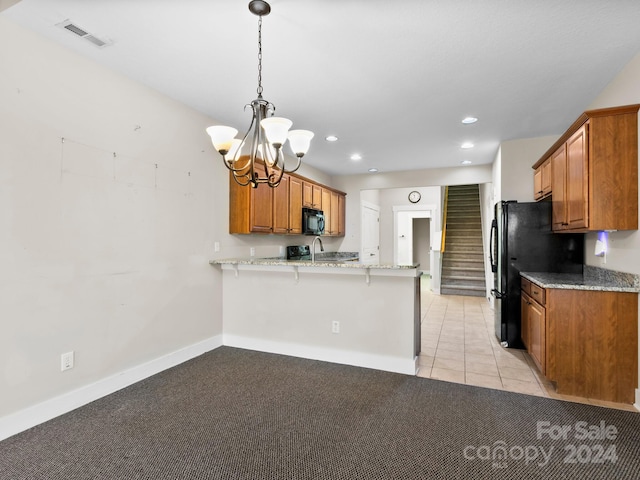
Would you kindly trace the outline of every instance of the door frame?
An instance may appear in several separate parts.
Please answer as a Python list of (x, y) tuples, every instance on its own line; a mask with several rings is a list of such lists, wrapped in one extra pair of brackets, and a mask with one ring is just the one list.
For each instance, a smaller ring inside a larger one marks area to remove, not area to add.
[[(439, 213), (439, 209), (437, 205), (433, 204), (426, 204), (424, 205), (401, 205), (393, 206), (394, 230), (394, 263), (398, 264), (399, 228), (399, 220), (400, 214), (407, 213), (407, 217), (412, 221), (408, 222), (410, 230), (408, 237), (412, 248), (413, 240), (413, 218), (430, 218), (430, 240), (431, 244), (430, 253), (430, 267), (429, 269), (432, 280), (431, 285), (432, 290), (436, 293), (440, 294), (440, 268), (441, 258), (439, 245), (434, 246), (440, 237), (436, 224), (440, 224)], [(411, 250), (412, 259), (413, 257), (413, 251)]]

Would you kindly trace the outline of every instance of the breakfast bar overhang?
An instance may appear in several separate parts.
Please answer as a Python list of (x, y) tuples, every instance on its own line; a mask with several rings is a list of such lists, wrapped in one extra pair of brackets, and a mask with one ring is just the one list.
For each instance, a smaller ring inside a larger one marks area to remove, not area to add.
[(420, 272), (417, 265), (404, 266), (373, 264), (354, 262), (319, 262), (260, 259), (245, 260), (230, 259), (210, 261), (222, 269), (223, 279), (223, 343), (229, 346), (414, 375), (420, 346)]

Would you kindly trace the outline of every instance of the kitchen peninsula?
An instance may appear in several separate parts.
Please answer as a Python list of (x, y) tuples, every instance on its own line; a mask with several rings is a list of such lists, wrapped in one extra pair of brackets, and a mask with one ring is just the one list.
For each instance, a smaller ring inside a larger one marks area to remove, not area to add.
[(261, 259), (215, 259), (209, 263), (221, 267), (223, 276), (223, 341), (225, 345), (414, 375), (416, 371), (416, 360), (420, 347), (420, 273), (417, 265), (368, 264), (359, 262), (321, 259), (315, 262), (307, 260)]

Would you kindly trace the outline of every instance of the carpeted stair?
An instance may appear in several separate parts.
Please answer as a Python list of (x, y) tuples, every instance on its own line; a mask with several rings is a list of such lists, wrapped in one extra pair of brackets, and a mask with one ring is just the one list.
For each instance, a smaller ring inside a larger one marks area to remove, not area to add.
[(485, 297), (486, 288), (482, 234), (480, 202), (478, 185), (460, 185), (448, 187), (448, 192), (445, 248), (442, 258), (441, 294)]

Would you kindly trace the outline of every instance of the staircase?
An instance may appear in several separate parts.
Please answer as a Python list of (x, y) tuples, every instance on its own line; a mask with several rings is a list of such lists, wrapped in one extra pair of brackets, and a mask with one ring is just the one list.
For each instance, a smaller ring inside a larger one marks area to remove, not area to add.
[(448, 198), (446, 212), (446, 227), (445, 248), (442, 256), (441, 295), (485, 296), (486, 290), (479, 190), (478, 185), (448, 186)]

